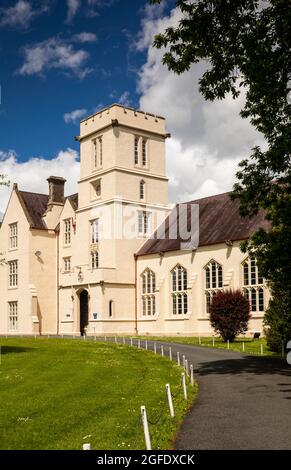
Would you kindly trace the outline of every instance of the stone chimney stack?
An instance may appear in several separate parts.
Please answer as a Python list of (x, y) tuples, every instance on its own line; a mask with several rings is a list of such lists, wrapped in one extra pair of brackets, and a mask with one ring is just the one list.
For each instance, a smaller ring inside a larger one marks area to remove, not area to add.
[(64, 189), (66, 180), (64, 178), (60, 177), (50, 176), (47, 180), (49, 184), (49, 197), (48, 206), (57, 205), (64, 205)]

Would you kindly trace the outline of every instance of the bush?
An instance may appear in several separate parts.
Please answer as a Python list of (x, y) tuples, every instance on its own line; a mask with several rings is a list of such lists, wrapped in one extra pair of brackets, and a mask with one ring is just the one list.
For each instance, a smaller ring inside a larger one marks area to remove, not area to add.
[(291, 341), (291, 294), (290, 289), (276, 286), (271, 288), (271, 292), (272, 296), (270, 300), (269, 305), (264, 318), (265, 332), (267, 344), (271, 351), (277, 352), (281, 352), (283, 342), (285, 346), (290, 339)]
[(248, 322), (250, 318), (250, 306), (249, 301), (240, 290), (227, 290), (218, 292), (213, 296), (210, 308), (210, 319), (211, 325), (215, 331), (219, 333), (223, 340), (233, 342), (236, 336), (246, 332), (248, 328)]

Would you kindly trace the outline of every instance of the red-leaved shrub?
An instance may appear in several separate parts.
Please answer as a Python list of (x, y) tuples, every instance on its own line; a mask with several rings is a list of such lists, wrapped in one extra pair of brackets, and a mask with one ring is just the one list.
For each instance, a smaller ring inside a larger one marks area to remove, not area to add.
[(249, 301), (240, 290), (226, 290), (224, 291), (219, 291), (213, 296), (210, 308), (210, 321), (214, 330), (219, 333), (223, 340), (233, 342), (236, 336), (246, 332), (248, 328), (248, 322), (250, 318), (250, 305)]

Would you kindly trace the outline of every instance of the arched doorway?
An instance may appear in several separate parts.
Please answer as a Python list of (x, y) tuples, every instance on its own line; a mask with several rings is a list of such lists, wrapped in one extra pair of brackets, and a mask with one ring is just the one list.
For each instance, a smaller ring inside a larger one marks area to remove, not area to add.
[(86, 329), (88, 325), (89, 311), (89, 300), (88, 291), (84, 290), (79, 294), (80, 306), (80, 332), (83, 337), (85, 333), (85, 329)]

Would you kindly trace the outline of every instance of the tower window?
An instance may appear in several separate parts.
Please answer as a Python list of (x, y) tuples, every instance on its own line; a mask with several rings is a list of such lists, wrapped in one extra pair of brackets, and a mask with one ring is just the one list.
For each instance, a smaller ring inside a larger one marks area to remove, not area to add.
[(143, 200), (145, 199), (145, 181), (142, 180), (140, 183), (140, 199)]
[(147, 142), (144, 138), (142, 141), (142, 165), (145, 166), (147, 165)]
[(138, 211), (138, 235), (148, 235), (150, 231), (151, 227), (150, 228), (151, 217), (151, 213), (146, 211)]
[(135, 137), (134, 142), (134, 161), (135, 165), (138, 165), (139, 161), (139, 138), (137, 137)]
[(92, 221), (91, 222), (91, 244), (94, 244), (98, 243), (99, 235), (99, 221), (100, 220), (96, 219)]
[(91, 183), (92, 199), (100, 198), (101, 196), (101, 179), (99, 179)]
[(99, 255), (98, 251), (92, 251), (91, 254), (91, 269), (98, 269), (99, 267)]
[(94, 169), (95, 169), (102, 166), (103, 160), (103, 145), (102, 136), (93, 140), (93, 165)]
[(67, 273), (71, 271), (71, 257), (67, 257), (63, 258), (63, 264), (64, 272), (66, 272)]

